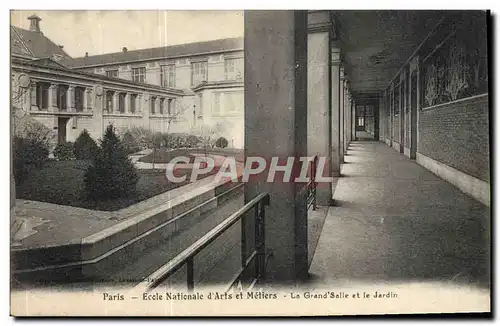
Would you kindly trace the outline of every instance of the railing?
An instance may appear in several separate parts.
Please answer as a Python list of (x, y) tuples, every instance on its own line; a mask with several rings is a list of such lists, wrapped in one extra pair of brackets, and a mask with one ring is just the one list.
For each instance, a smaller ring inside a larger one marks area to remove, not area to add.
[(317, 186), (316, 179), (317, 164), (318, 160), (318, 156), (314, 156), (312, 163), (310, 165), (309, 172), (309, 176), (310, 180), (307, 186), (307, 207), (308, 211), (312, 204), (313, 210), (317, 210), (316, 195), (316, 190)]
[(240, 269), (233, 278), (230, 284), (230, 288), (237, 282), (245, 271), (252, 263), (255, 259), (255, 279), (257, 280), (265, 276), (265, 272), (267, 255), (265, 245), (265, 206), (269, 205), (270, 196), (266, 193), (262, 193), (257, 196), (190, 246), (162, 267), (149, 276), (147, 284), (144, 286), (146, 291), (155, 289), (186, 264), (187, 271), (186, 280), (188, 291), (193, 291), (194, 287), (194, 257), (220, 236), (238, 221), (242, 220), (249, 211), (255, 208), (255, 246), (253, 251), (247, 258), (247, 245), (244, 225), (242, 225), (242, 244), (241, 248), (242, 260)]

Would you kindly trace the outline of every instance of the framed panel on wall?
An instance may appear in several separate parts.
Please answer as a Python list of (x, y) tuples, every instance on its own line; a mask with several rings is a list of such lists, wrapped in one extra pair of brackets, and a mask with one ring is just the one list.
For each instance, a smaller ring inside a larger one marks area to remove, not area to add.
[(437, 105), (487, 93), (488, 91), (487, 32), (486, 15), (481, 12), (467, 14), (469, 15), (463, 19), (457, 20), (452, 24), (444, 25), (442, 29), (448, 33), (441, 32), (440, 38), (434, 37), (431, 49), (422, 60), (423, 88), (423, 108), (431, 107)]

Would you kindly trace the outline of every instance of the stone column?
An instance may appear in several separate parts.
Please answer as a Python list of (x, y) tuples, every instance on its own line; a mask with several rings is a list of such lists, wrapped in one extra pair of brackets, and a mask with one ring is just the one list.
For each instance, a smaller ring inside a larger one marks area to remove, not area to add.
[[(307, 156), (307, 11), (247, 11), (244, 16), (245, 36), (245, 65), (246, 69), (244, 77), (245, 107), (253, 109), (245, 110), (245, 141), (246, 156), (258, 156), (271, 163), (271, 157), (279, 157), (280, 165), (284, 165), (289, 157)], [(282, 182), (281, 178), (274, 182), (267, 182), (269, 163), (266, 169), (259, 175), (245, 183), (245, 202), (249, 201), (262, 192), (270, 193), (270, 205), (266, 209), (266, 248), (274, 253), (267, 266), (266, 277), (270, 282), (285, 282), (307, 277), (308, 273), (306, 189), (305, 185), (292, 182)], [(244, 221), (243, 228), (246, 233), (245, 242), (253, 249), (253, 211)], [(281, 177), (279, 172), (276, 177)]]
[(342, 86), (343, 90), (344, 98), (344, 109), (345, 121), (344, 136), (345, 134), (344, 140), (345, 138), (344, 147), (344, 156), (347, 152), (347, 151), (349, 144), (351, 140), (351, 119), (350, 102), (350, 98), (348, 97), (346, 85), (347, 85), (347, 82), (344, 75), (344, 81)]
[(94, 139), (98, 139), (103, 137), (104, 132), (104, 119), (103, 115), (104, 111), (106, 98), (106, 94), (103, 89), (102, 85), (96, 85), (93, 90), (89, 92), (94, 94), (92, 125), (94, 132)]
[(130, 114), (131, 112), (131, 97), (130, 93), (126, 93), (125, 97), (124, 101), (125, 99), (125, 113)]
[(48, 102), (49, 110), (47, 111), (54, 112), (58, 112), (59, 110), (58, 106), (57, 105), (57, 92), (59, 85), (57, 84), (51, 84), (49, 88), (48, 95)]
[(138, 94), (136, 97), (136, 113), (141, 114), (142, 112), (143, 99), (143, 95), (142, 94)]
[(140, 103), (141, 103), (140, 107), (143, 115), (144, 120), (143, 124), (146, 126), (149, 126), (150, 108), (150, 104), (149, 102), (151, 99), (150, 93), (146, 92), (139, 96), (141, 99)]
[(340, 156), (340, 163), (344, 163), (344, 131), (345, 125), (344, 121), (345, 117), (345, 103), (344, 80), (344, 68), (340, 66), (340, 73), (339, 96), (339, 120), (340, 128), (339, 126), (340, 136), (340, 142), (339, 146)]
[(356, 141), (356, 125), (357, 121), (356, 112), (356, 104), (354, 100), (351, 95), (349, 88), (348, 91), (348, 95), (350, 99), (350, 107), (352, 120), (351, 124), (352, 140)]
[(394, 88), (392, 84), (389, 88), (389, 111), (390, 113), (389, 126), (390, 145), (392, 148), (392, 143), (394, 140)]
[(83, 103), (83, 110), (84, 112), (90, 110), (92, 106), (92, 97), (91, 99), (92, 93), (92, 89), (88, 88), (86, 88), (84, 92)]
[(121, 94), (117, 91), (115, 91), (113, 95), (113, 101), (112, 105), (113, 109), (113, 113), (118, 114), (116, 113), (120, 113), (119, 108), (119, 94)]
[[(330, 137), (332, 130), (332, 104), (330, 101), (330, 94), (332, 90), (329, 75), (330, 40), (333, 33), (333, 25), (330, 19), (330, 15), (328, 11), (308, 13), (307, 61), (307, 113), (308, 117), (307, 134), (307, 150), (310, 157), (317, 156), (326, 158), (323, 172), (323, 176), (331, 178), (332, 146), (332, 138)], [(317, 184), (317, 204), (328, 206), (332, 204), (332, 184), (329, 182), (322, 182)]]
[(332, 110), (331, 121), (332, 127), (331, 131), (332, 147), (332, 176), (340, 177), (340, 149), (341, 145), (340, 138), (340, 109), (341, 111), (340, 102), (340, 48), (331, 48), (331, 83), (332, 91), (331, 100)]
[(75, 86), (71, 85), (69, 86), (68, 86), (66, 98), (67, 104), (67, 111), (70, 112), (74, 112), (76, 111), (75, 104)]
[(404, 153), (404, 147), (407, 146), (405, 136), (405, 124), (406, 116), (405, 118), (406, 112), (406, 84), (407, 84), (406, 79), (406, 70), (403, 70), (400, 77), (400, 83), (399, 92), (400, 104), (399, 108), (400, 112), (399, 119), (399, 126), (400, 140), (399, 138), (400, 147), (399, 149), (400, 153)]

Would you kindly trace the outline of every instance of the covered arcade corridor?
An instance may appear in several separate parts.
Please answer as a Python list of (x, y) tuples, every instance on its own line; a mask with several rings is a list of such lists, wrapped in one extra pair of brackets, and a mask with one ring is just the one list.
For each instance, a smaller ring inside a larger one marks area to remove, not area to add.
[[(318, 183), (316, 195), (318, 206), (327, 210), (317, 245), (311, 242), (306, 189), (295, 183), (272, 183), (255, 180), (245, 184), (245, 203), (262, 194), (269, 194), (270, 204), (266, 207), (265, 244), (268, 255), (264, 282), (271, 285), (296, 283), (299, 279), (315, 287), (360, 281), (373, 282), (426, 281), (467, 283), (484, 289), (489, 286), (490, 210), (490, 170), (487, 59), (487, 12), (473, 11), (250, 11), (245, 14), (245, 156), (259, 156), (268, 161), (277, 156), (285, 162), (287, 157), (313, 156), (326, 157), (325, 176), (334, 177), (333, 184)], [(250, 235), (254, 225), (246, 220), (243, 229)]]

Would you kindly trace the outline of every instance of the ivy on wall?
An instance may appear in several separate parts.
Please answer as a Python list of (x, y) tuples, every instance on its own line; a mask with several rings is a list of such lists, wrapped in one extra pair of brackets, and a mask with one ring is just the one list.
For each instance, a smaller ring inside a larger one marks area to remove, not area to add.
[(394, 113), (395, 115), (399, 114), (400, 108), (400, 84), (399, 84), (394, 87)]
[(423, 60), (423, 108), (477, 95), (487, 93), (488, 83), (487, 50), (487, 31), (485, 15), (481, 14), (476, 17), (472, 15), (454, 23), (451, 32), (438, 43), (433, 51)]

